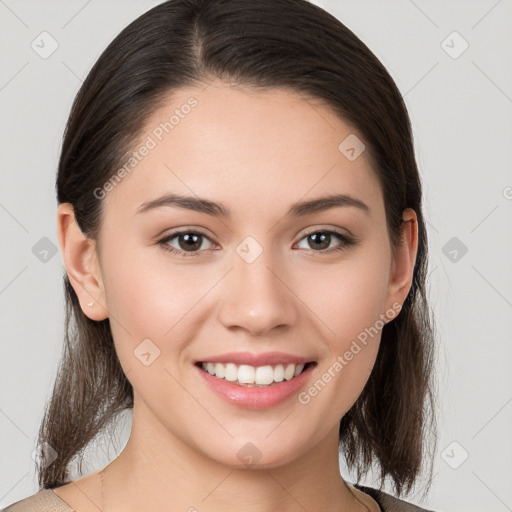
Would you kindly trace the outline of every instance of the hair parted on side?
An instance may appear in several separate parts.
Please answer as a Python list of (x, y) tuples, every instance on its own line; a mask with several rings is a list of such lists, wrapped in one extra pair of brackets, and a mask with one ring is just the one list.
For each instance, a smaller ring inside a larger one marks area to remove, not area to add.
[[(434, 380), (435, 336), (426, 290), (427, 258), (427, 234), (422, 209), (422, 188), (414, 153), (412, 130), (404, 100), (387, 70), (360, 39), (331, 14), (305, 0), (170, 0), (156, 6), (125, 27), (107, 47), (92, 68), (74, 100), (64, 134), (56, 182), (57, 203), (72, 203), (78, 225), (86, 237), (97, 240), (101, 229), (102, 203), (94, 194), (123, 163), (142, 133), (146, 121), (176, 89), (191, 86), (203, 86), (215, 78), (239, 86), (260, 89), (284, 88), (322, 102), (361, 133), (383, 193), (388, 231), (393, 247), (401, 242), (402, 212), (407, 207), (415, 210), (418, 222), (418, 249), (411, 289), (398, 316), (384, 326), (376, 364), (360, 396), (341, 420), (339, 435), (341, 449), (350, 470), (357, 468), (357, 481), (377, 462), (380, 467), (381, 489), (387, 476), (393, 480), (396, 494), (409, 493), (421, 472), (423, 463), (431, 461), (428, 484), (430, 488), (437, 435)], [(48, 465), (49, 454), (43, 454), (38, 464), (40, 488), (55, 488), (68, 479), (71, 462), (126, 409), (133, 408), (133, 390), (117, 358), (108, 319), (95, 323), (84, 314), (67, 275), (63, 274), (66, 305), (65, 341), (51, 397), (48, 401), (40, 427), (38, 444), (47, 443), (57, 452), (57, 459)]]

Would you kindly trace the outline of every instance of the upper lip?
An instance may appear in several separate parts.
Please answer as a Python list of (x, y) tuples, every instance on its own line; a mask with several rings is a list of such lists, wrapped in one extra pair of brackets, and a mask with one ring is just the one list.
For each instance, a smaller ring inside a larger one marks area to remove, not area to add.
[(258, 354), (247, 352), (232, 352), (216, 355), (208, 356), (196, 361), (196, 364), (200, 362), (223, 363), (232, 363), (238, 365), (247, 365), (256, 367), (268, 365), (287, 364), (305, 364), (309, 362), (313, 362), (311, 359), (281, 352), (274, 351)]

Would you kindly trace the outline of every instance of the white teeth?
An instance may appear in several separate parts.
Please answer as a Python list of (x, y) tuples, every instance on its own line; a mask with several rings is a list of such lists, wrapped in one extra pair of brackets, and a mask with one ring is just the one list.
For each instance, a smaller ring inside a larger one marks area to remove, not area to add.
[(267, 385), (272, 383), (274, 379), (274, 372), (272, 366), (264, 366), (260, 367), (257, 367), (255, 373), (255, 382), (259, 384)]
[(294, 377), (298, 376), (303, 370), (304, 366), (304, 364), (300, 364), (296, 366), (294, 373)]
[(274, 381), (277, 382), (282, 382), (284, 379), (284, 368), (282, 364), (278, 364), (274, 369)]
[(238, 381), (243, 384), (251, 384), (255, 382), (255, 371), (254, 367), (246, 365), (240, 365), (239, 369), (238, 370)]
[(284, 380), (290, 380), (302, 373), (305, 365), (301, 364), (296, 365), (292, 363), (286, 365), (280, 364), (273, 366), (270, 365), (255, 367), (248, 365), (236, 365), (232, 363), (223, 364), (221, 363), (202, 363), (202, 369), (215, 376), (240, 385), (245, 385), (268, 386), (275, 382), (281, 382)]
[[(229, 381), (236, 381), (238, 378), (238, 369), (235, 364), (230, 363), (226, 365), (225, 366), (225, 374), (224, 378)], [(204, 368), (204, 364), (203, 362), (203, 366)], [(225, 365), (220, 365), (223, 366)]]
[(224, 365), (217, 363), (216, 363), (214, 367), (214, 374), (220, 378), (224, 378), (225, 376), (225, 369)]

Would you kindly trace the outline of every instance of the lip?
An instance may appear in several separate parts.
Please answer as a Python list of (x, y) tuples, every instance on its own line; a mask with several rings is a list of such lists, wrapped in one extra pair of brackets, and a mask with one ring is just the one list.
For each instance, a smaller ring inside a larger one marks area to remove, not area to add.
[(288, 364), (292, 363), (297, 364), (305, 364), (309, 362), (313, 362), (312, 358), (307, 358), (281, 352), (274, 351), (260, 354), (255, 354), (248, 352), (231, 352), (208, 357), (195, 361), (195, 364), (203, 362), (220, 363), (233, 363), (237, 365), (248, 365), (256, 367), (261, 366), (283, 364)]
[[(310, 364), (300, 375), (289, 380), (273, 384), (267, 387), (255, 387), (241, 386), (209, 374), (205, 371), (197, 364), (194, 365), (195, 370), (199, 373), (199, 377), (208, 387), (211, 390), (224, 401), (234, 406), (246, 409), (266, 409), (279, 405), (292, 398), (300, 389), (304, 387), (309, 379), (316, 364), (310, 360)], [(214, 362), (210, 358), (207, 362)]]

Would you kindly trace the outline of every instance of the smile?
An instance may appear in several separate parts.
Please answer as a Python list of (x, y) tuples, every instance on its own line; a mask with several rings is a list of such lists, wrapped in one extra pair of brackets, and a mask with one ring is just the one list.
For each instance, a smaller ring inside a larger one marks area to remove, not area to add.
[(257, 367), (243, 364), (239, 365), (232, 363), (223, 363), (201, 362), (197, 364), (204, 371), (211, 375), (229, 382), (236, 385), (248, 387), (265, 387), (285, 381), (289, 381), (297, 377), (313, 363), (299, 364), (292, 363), (260, 366)]

